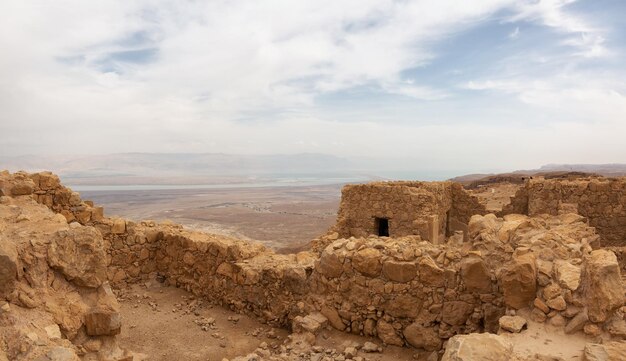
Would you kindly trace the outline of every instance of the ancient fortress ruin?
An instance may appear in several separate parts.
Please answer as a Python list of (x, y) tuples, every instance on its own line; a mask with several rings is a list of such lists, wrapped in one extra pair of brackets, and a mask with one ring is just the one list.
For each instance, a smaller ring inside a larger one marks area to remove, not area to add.
[[(326, 325), (345, 332), (375, 337), (385, 344), (436, 351), (448, 344), (443, 360), (463, 360), (459, 335), (492, 332), (507, 328), (505, 315), (524, 311), (536, 322), (545, 322), (570, 334), (579, 332), (607, 340), (590, 348), (588, 360), (594, 352), (623, 352), (626, 329), (622, 268), (616, 256), (626, 241), (626, 180), (593, 179), (578, 181), (534, 180), (527, 183), (500, 214), (487, 214), (485, 208), (459, 185), (451, 182), (386, 182), (345, 186), (336, 225), (327, 234), (313, 241), (312, 250), (289, 255), (278, 255), (264, 246), (226, 237), (185, 230), (179, 225), (149, 221), (135, 222), (105, 216), (102, 208), (80, 198), (79, 194), (61, 185), (58, 177), (50, 173), (0, 173), (0, 301), (5, 301), (0, 319), (0, 348), (9, 360), (47, 360), (60, 353), (72, 360), (133, 360), (115, 345), (115, 336), (123, 325), (112, 289), (153, 276), (167, 284), (180, 287), (208, 301), (297, 332), (314, 334)], [(503, 345), (506, 359), (512, 359), (510, 346)], [(266, 355), (264, 359), (285, 360), (279, 355)], [(40, 331), (52, 326), (50, 334)]]

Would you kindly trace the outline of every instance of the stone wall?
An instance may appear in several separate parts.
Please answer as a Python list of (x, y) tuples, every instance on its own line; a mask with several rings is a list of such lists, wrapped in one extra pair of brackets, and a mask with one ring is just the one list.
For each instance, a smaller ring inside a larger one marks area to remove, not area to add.
[(614, 179), (592, 178), (583, 180), (535, 179), (529, 180), (517, 193), (512, 199), (510, 204), (504, 207), (500, 215), (515, 213), (526, 214), (532, 216), (542, 214), (556, 215), (566, 207), (574, 207), (580, 215), (587, 217), (590, 225), (596, 228), (601, 237), (601, 246), (626, 246), (626, 180), (622, 178)]
[[(563, 327), (569, 332), (609, 330), (624, 302), (619, 265), (613, 253), (605, 250), (593, 251), (591, 246), (598, 237), (579, 214), (563, 214), (556, 216), (540, 216), (508, 215), (501, 219), (493, 215), (474, 215), (467, 221), (466, 242), (458, 234), (439, 244), (429, 242), (416, 235), (392, 238), (371, 236), (357, 237), (336, 235), (319, 253), (303, 252), (293, 255), (278, 255), (260, 245), (226, 237), (186, 231), (181, 226), (147, 221), (136, 223), (119, 219), (91, 217), (84, 224), (94, 226), (102, 236), (106, 253), (107, 277), (114, 286), (150, 277), (187, 290), (212, 302), (256, 316), (263, 321), (286, 327), (308, 315), (317, 315), (339, 330), (378, 337), (387, 344), (410, 345), (435, 351), (454, 334), (497, 330), (499, 317), (510, 309), (527, 309), (536, 320)], [(453, 184), (445, 182), (416, 187), (405, 183), (388, 187), (380, 185), (347, 187), (348, 202), (342, 202), (341, 228), (353, 224), (347, 212), (358, 211), (352, 206), (380, 202), (376, 209), (393, 212), (379, 214), (396, 216), (396, 209), (406, 209), (388, 199), (405, 202), (439, 212), (433, 205), (450, 204), (448, 211), (462, 223), (472, 214), (484, 210)], [(73, 202), (85, 208), (74, 208), (67, 197), (53, 197), (51, 208), (72, 220), (64, 211), (68, 209), (76, 222), (82, 221), (74, 213), (94, 209), (88, 203), (78, 199)], [(33, 184), (32, 197), (45, 204), (33, 177), (21, 177), (1, 189), (13, 189), (23, 183)], [(353, 187), (365, 187), (366, 192), (352, 191)], [(66, 192), (54, 187), (54, 194)]]
[(399, 237), (411, 235), (418, 235), (423, 239), (436, 243), (441, 241), (456, 230), (464, 230), (472, 214), (485, 214), (485, 208), (472, 196), (465, 192), (460, 184), (449, 182), (377, 182), (359, 185), (348, 185), (343, 188), (337, 224), (331, 231), (344, 238), (353, 236), (358, 237), (365, 237), (378, 234), (376, 219), (380, 218), (389, 219), (389, 236), (394, 237)]

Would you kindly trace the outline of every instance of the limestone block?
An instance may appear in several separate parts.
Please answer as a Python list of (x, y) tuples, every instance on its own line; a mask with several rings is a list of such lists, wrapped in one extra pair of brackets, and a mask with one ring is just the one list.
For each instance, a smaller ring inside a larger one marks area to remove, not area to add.
[(487, 292), (491, 291), (491, 280), (489, 272), (485, 264), (482, 259), (475, 257), (464, 259), (461, 265), (461, 275), (468, 291), (473, 292)]
[(443, 322), (445, 322), (451, 325), (463, 325), (467, 320), (473, 311), (473, 306), (467, 302), (461, 301), (449, 301), (444, 303), (443, 307), (442, 318)]
[(500, 277), (500, 282), (504, 295), (504, 301), (510, 307), (518, 309), (526, 307), (536, 298), (536, 284), (537, 272), (535, 264), (535, 259), (533, 255), (529, 253), (524, 255), (514, 258), (510, 264), (503, 268)]
[(589, 319), (593, 322), (603, 322), (607, 320), (613, 312), (624, 304), (624, 294), (621, 279), (620, 271), (616, 256), (613, 252), (606, 250), (594, 250), (586, 260), (586, 264), (585, 268), (588, 285), (585, 289), (585, 302), (588, 308)]
[(390, 280), (396, 282), (404, 283), (412, 280), (416, 277), (417, 273), (417, 268), (415, 263), (409, 262), (402, 262), (391, 260), (389, 260), (383, 263), (383, 274)]
[(365, 276), (374, 277), (379, 275), (382, 268), (381, 259), (381, 253), (377, 249), (369, 248), (365, 248), (357, 252), (356, 252), (352, 258), (352, 264), (355, 269)]
[(120, 313), (109, 309), (94, 309), (85, 314), (85, 325), (87, 334), (91, 336), (115, 335), (121, 333), (121, 317)]
[(577, 290), (580, 284), (581, 276), (581, 271), (580, 267), (573, 265), (566, 261), (557, 261), (555, 265), (556, 265), (556, 273), (557, 279), (560, 285), (565, 288), (573, 291)]
[(596, 344), (590, 343), (586, 344), (584, 350), (583, 361), (617, 361), (626, 360), (626, 343), (614, 341), (615, 342), (609, 342), (602, 344)]
[(422, 348), (428, 351), (432, 351), (439, 350), (442, 345), (442, 340), (440, 339), (438, 334), (432, 326), (423, 326), (415, 321), (404, 329), (403, 334), (407, 342), (412, 346), (418, 348)]
[(527, 326), (527, 321), (523, 317), (517, 316), (502, 316), (499, 320), (499, 325), (501, 329), (510, 332), (514, 333), (518, 333)]
[(479, 360), (492, 361), (510, 361), (513, 350), (513, 345), (503, 337), (492, 334), (486, 333), (479, 334), (473, 333), (468, 335), (457, 335), (449, 339), (445, 352), (441, 361), (475, 361)]
[(324, 250), (320, 258), (319, 265), (316, 270), (323, 275), (330, 278), (336, 278), (340, 277), (343, 272), (343, 263), (339, 256), (335, 252), (328, 250)]
[(403, 346), (404, 342), (400, 336), (399, 336), (394, 328), (391, 324), (381, 319), (377, 323), (377, 328), (376, 326), (378, 336), (385, 344), (399, 346)]
[(419, 278), (421, 282), (429, 286), (438, 287), (442, 287), (445, 282), (444, 270), (439, 267), (430, 257), (424, 257), (419, 261), (418, 268)]
[(80, 286), (91, 287), (99, 287), (106, 278), (106, 253), (104, 250), (104, 242), (99, 232), (92, 227), (85, 227), (81, 226), (65, 230), (59, 231), (54, 236), (48, 247), (48, 261), (51, 267), (57, 269), (63, 273), (67, 279)]

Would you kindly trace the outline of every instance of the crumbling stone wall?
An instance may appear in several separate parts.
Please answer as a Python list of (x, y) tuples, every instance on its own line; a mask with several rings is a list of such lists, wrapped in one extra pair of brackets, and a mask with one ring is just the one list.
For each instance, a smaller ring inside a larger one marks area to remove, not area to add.
[[(450, 237), (447, 244), (435, 244), (415, 235), (397, 238), (350, 237), (333, 240), (319, 253), (304, 252), (294, 255), (277, 255), (262, 246), (226, 237), (186, 231), (180, 226), (147, 221), (138, 223), (106, 218), (88, 220), (102, 235), (106, 251), (107, 278), (114, 284), (135, 281), (144, 277), (153, 277), (240, 312), (246, 312), (270, 323), (287, 326), (306, 315), (320, 314), (334, 327), (343, 331), (376, 336), (386, 343), (436, 349), (453, 334), (496, 330), (498, 317), (508, 309), (529, 308), (536, 320), (563, 326), (569, 333), (581, 330), (590, 333), (611, 328), (624, 301), (619, 285), (621, 281), (620, 270), (614, 254), (608, 251), (592, 251), (591, 245), (599, 238), (580, 215), (563, 213), (557, 216), (540, 216), (508, 215), (501, 219), (493, 215), (475, 215), (468, 221), (466, 242), (457, 236)], [(353, 200), (360, 202), (387, 200), (388, 194), (427, 199), (423, 206), (457, 202), (458, 207), (450, 206), (450, 213), (463, 220), (481, 208), (474, 205), (473, 200), (446, 182), (417, 188), (403, 184), (399, 187), (378, 187)], [(68, 209), (65, 204), (54, 204), (51, 209)], [(381, 204), (380, 209), (393, 208)]]
[(602, 238), (601, 246), (626, 246), (626, 179), (622, 178), (614, 179), (596, 178), (579, 180), (543, 179), (531, 179), (517, 193), (512, 199), (510, 204), (504, 207), (501, 215), (516, 213), (525, 214), (532, 216), (542, 214), (557, 215), (563, 207), (572, 206), (577, 209), (578, 213), (588, 218), (589, 224), (597, 229)]
[(451, 235), (456, 230), (465, 230), (470, 217), (474, 214), (482, 214), (486, 213), (484, 206), (479, 203), (476, 198), (468, 194), (461, 185), (450, 182), (377, 182), (359, 185), (348, 185), (343, 188), (337, 224), (331, 230), (343, 238), (352, 237), (365, 237), (378, 234), (376, 218), (389, 219), (389, 233), (391, 237), (399, 237), (411, 235), (418, 235), (423, 239), (436, 243), (443, 240), (446, 235)]
[(401, 346), (406, 344), (435, 351), (441, 347), (442, 341), (458, 333), (497, 331), (497, 320), (504, 312), (503, 302), (494, 275), (486, 263), (477, 253), (422, 241), (417, 237), (408, 237), (387, 241), (373, 237), (366, 239), (342, 239), (331, 244), (324, 250), (311, 278), (312, 302), (330, 322), (337, 329), (358, 334), (377, 336), (386, 343)]

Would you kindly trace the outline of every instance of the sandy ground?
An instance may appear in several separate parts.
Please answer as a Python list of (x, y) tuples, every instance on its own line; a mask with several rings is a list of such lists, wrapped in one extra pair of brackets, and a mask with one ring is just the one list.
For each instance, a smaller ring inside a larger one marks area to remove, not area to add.
[(92, 200), (97, 204), (104, 206), (106, 216), (116, 215), (133, 220), (171, 220), (187, 227), (246, 239), (257, 240), (274, 249), (286, 252), (297, 251), (306, 248), (310, 240), (324, 233), (335, 221), (340, 199), (341, 184), (324, 186), (245, 188), (221, 189), (168, 190), (150, 191), (99, 191), (81, 192), (82, 198)]
[[(270, 348), (281, 346), (288, 334), (286, 330), (267, 326), (247, 316), (237, 314), (219, 306), (214, 306), (205, 301), (196, 300), (189, 292), (172, 287), (163, 287), (157, 281), (139, 285), (134, 285), (119, 292), (124, 327), (120, 336), (120, 345), (124, 348), (147, 355), (149, 361), (220, 361), (224, 358), (231, 358), (245, 355), (255, 350), (262, 342), (266, 342)], [(367, 340), (381, 345), (379, 340), (348, 334), (331, 329), (322, 331), (318, 337), (317, 345), (327, 348), (341, 349), (341, 345), (347, 341), (354, 341), (362, 344)], [(417, 350), (390, 346), (385, 348), (383, 353), (362, 354), (368, 361), (404, 361), (413, 360)], [(214, 321), (211, 325), (207, 320)]]

